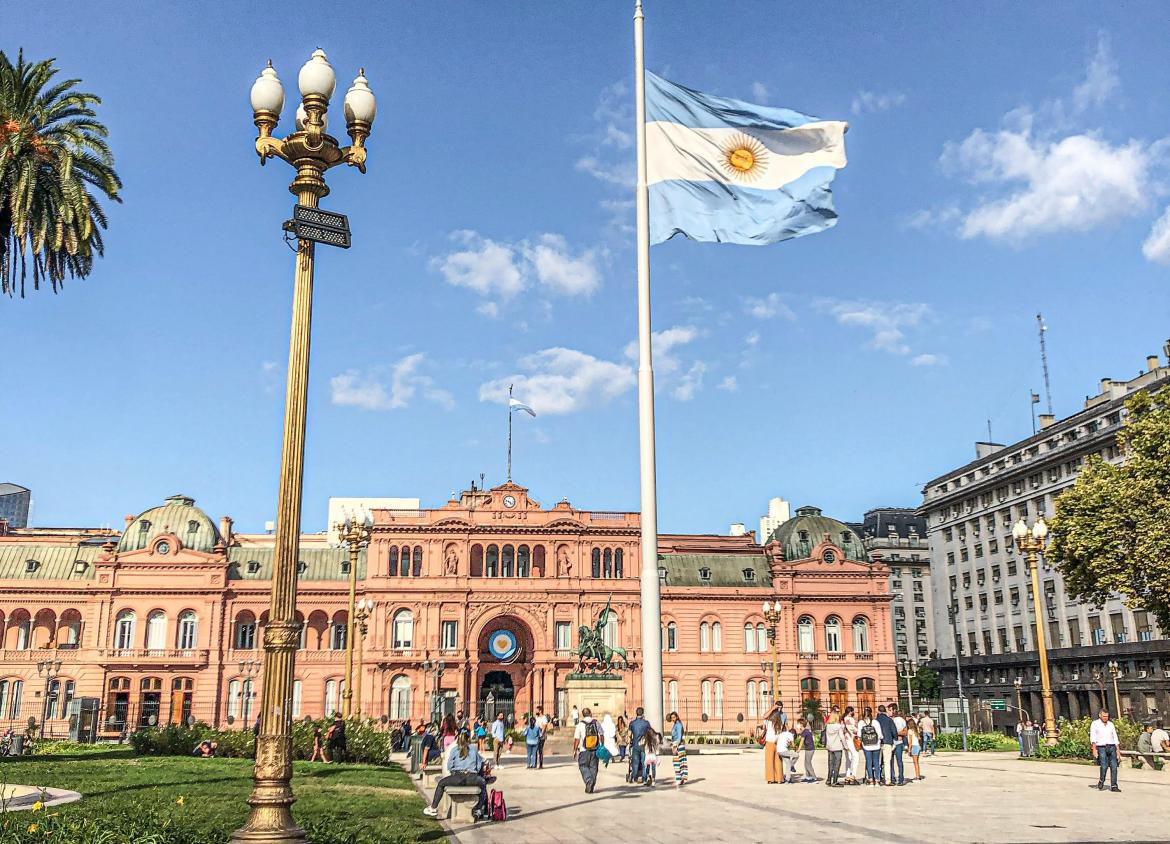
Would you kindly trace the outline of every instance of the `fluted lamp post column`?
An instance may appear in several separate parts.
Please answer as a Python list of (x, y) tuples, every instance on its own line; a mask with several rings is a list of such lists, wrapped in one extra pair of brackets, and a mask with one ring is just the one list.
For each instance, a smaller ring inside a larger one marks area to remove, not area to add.
[(767, 634), (771, 648), (771, 685), (773, 706), (777, 705), (780, 701), (778, 686), (778, 673), (777, 640), (778, 626), (781, 616), (779, 601), (772, 604), (766, 600), (763, 604), (763, 614), (767, 627)]
[(350, 559), (348, 608), (346, 630), (346, 658), (345, 685), (343, 693), (343, 717), (348, 719), (353, 711), (353, 694), (355, 629), (356, 589), (360, 550), (368, 544), (370, 537), (370, 527), (367, 522), (348, 519), (338, 527), (341, 541), (348, 546)]
[(1119, 663), (1115, 660), (1110, 660), (1107, 665), (1112, 681), (1115, 703), (1115, 718), (1120, 719), (1123, 715), (1118, 682), (1120, 671)]
[(1045, 549), (1048, 528), (1042, 517), (1038, 517), (1034, 525), (1029, 529), (1023, 518), (1019, 519), (1012, 530), (1017, 549), (1024, 554), (1026, 563), (1030, 571), (1035, 621), (1035, 630), (1041, 677), (1043, 714), (1045, 725), (1046, 744), (1055, 745), (1060, 737), (1056, 722), (1051, 687), (1044, 627), (1044, 615), (1040, 589), (1038, 569), (1038, 554)]
[(367, 620), (374, 609), (375, 603), (372, 599), (362, 598), (357, 601), (354, 611), (355, 633), (357, 638), (356, 645), (356, 654), (353, 677), (354, 681), (354, 706), (352, 711), (355, 716), (360, 718), (362, 713), (363, 643), (368, 630)]
[[(269, 623), (265, 628), (263, 690), (249, 818), (231, 840), (253, 842), (306, 842), (306, 835), (293, 821), (291, 714), (295, 657), (301, 626), (295, 615), (306, 418), (314, 259), (314, 243), (298, 239), (291, 326)], [(326, 131), (328, 106), (337, 80), (324, 52), (318, 48), (298, 73), (298, 86), (302, 98), (294, 131), (282, 139), (272, 136), (284, 105), (284, 90), (270, 62), (252, 86), (250, 98), (258, 136), (254, 145), (263, 165), (270, 157), (285, 160), (297, 171), (289, 188), (299, 204), (314, 208), (329, 191), (323, 174), (332, 167), (344, 163), (365, 172), (366, 144), (376, 112), (375, 99), (362, 72), (344, 97), (344, 114), (351, 145), (343, 147)]]

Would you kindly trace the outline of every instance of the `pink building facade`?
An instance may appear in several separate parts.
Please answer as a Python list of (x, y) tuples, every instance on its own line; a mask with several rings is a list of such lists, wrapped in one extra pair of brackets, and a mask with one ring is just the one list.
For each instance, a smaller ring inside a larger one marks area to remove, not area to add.
[[(45, 718), (52, 733), (61, 735), (82, 700), (97, 711), (101, 734), (111, 736), (145, 725), (196, 719), (221, 726), (249, 727), (257, 715), (273, 551), (271, 537), (235, 533), (229, 517), (214, 522), (187, 497), (176, 496), (132, 519), (120, 533), (81, 529), (0, 529), (0, 725)], [(629, 653), (628, 706), (640, 703), (642, 659), (637, 513), (579, 510), (565, 500), (544, 508), (519, 485), (507, 484), (487, 490), (470, 489), (436, 510), (375, 510), (370, 545), (358, 556), (357, 595), (375, 604), (359, 640), (355, 687), (364, 716), (423, 719), (433, 707), (517, 713), (563, 711), (565, 680), (573, 669), (578, 627), (592, 624), (609, 605), (604, 636)], [(896, 673), (890, 636), (888, 568), (869, 559), (847, 526), (804, 507), (762, 546), (748, 536), (670, 535), (660, 536), (661, 631), (665, 708), (680, 711), (693, 731), (749, 732), (772, 704), (772, 654), (762, 604), (775, 601), (781, 608), (776, 637), (779, 697), (792, 712), (807, 698), (828, 705), (872, 705), (896, 697)], [(321, 717), (342, 707), (350, 556), (320, 535), (304, 535), (300, 552), (298, 606), (303, 628), (292, 707), (294, 717)]]

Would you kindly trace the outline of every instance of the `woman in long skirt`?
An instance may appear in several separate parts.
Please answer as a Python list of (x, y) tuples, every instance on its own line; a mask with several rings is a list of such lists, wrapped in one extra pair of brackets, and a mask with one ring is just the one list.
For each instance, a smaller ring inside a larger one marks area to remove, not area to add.
[(677, 711), (669, 714), (669, 719), (672, 723), (671, 736), (675, 782), (676, 787), (681, 787), (688, 779), (687, 753), (684, 738), (684, 729)]

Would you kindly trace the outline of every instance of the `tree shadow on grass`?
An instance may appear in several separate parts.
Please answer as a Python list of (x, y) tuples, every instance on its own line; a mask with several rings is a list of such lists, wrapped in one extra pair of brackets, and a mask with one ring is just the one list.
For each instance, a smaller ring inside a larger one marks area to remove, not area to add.
[(61, 754), (53, 754), (33, 755), (17, 757), (0, 757), (0, 764), (27, 762), (86, 762), (101, 763), (108, 760), (130, 758), (137, 756), (132, 749), (128, 749), (103, 753)]
[(194, 786), (228, 782), (239, 782), (246, 778), (239, 776), (232, 776), (178, 781), (151, 782), (129, 785), (122, 785), (102, 791), (82, 791), (82, 797), (97, 797), (114, 794), (119, 794), (130, 791), (160, 788), (176, 787), (189, 785)]

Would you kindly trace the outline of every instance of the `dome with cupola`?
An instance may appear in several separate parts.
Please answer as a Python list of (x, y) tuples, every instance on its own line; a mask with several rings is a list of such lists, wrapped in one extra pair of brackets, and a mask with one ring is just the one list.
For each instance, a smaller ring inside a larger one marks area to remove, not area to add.
[(150, 547), (156, 537), (167, 534), (176, 536), (183, 548), (210, 553), (220, 541), (220, 533), (213, 521), (200, 508), (196, 507), (194, 499), (184, 495), (174, 495), (167, 498), (162, 505), (149, 509), (130, 521), (122, 535), (117, 547), (118, 552), (135, 551)]
[(766, 544), (775, 541), (781, 543), (786, 561), (808, 559), (812, 554), (812, 550), (826, 540), (841, 549), (847, 559), (859, 561), (869, 561), (861, 537), (856, 534), (852, 528), (840, 521), (823, 515), (821, 509), (811, 506), (797, 508), (795, 516), (777, 527), (767, 539)]

